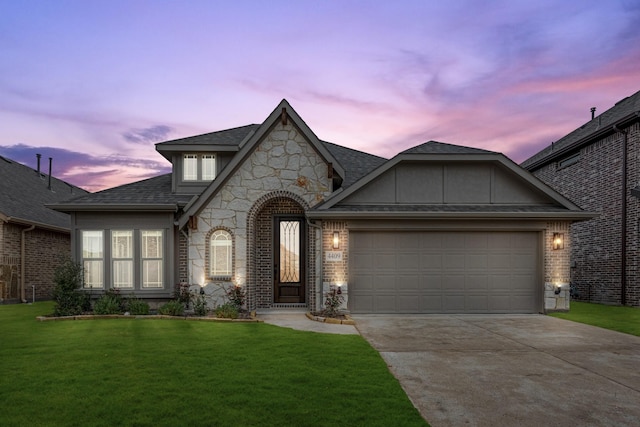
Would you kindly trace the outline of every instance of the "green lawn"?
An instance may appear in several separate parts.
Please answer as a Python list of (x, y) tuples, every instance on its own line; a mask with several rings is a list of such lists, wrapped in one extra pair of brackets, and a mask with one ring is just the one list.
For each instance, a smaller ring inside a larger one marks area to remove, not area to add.
[(640, 309), (633, 307), (615, 306), (571, 301), (570, 312), (566, 313), (554, 313), (549, 315), (556, 317), (573, 321), (592, 325), (634, 335), (640, 336)]
[(427, 426), (410, 402), (378, 353), (360, 336), (319, 334), (254, 323), (222, 323), (153, 319), (133, 319), (39, 322), (34, 317), (54, 311), (51, 303), (0, 306), (0, 422), (4, 426), (375, 426)]

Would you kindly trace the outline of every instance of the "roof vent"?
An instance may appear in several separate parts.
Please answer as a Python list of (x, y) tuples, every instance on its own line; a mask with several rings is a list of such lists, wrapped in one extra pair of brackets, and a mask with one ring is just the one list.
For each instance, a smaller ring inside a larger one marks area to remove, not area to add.
[(592, 107), (590, 108), (591, 114), (591, 119), (593, 120), (595, 116), (596, 108), (597, 107)]

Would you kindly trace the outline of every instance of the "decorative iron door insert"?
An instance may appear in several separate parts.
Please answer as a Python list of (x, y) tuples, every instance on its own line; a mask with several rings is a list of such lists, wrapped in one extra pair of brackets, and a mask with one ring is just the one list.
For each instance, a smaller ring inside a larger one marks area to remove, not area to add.
[(305, 223), (303, 218), (295, 217), (276, 217), (274, 227), (274, 303), (305, 303), (305, 285)]

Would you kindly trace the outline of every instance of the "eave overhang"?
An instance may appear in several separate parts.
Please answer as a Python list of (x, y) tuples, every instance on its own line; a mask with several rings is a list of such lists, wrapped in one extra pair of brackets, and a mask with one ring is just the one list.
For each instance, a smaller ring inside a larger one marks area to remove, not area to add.
[(339, 219), (345, 220), (354, 219), (383, 219), (387, 220), (396, 219), (400, 220), (405, 219), (451, 220), (477, 220), (481, 219), (490, 220), (555, 220), (582, 221), (592, 219), (599, 216), (599, 213), (581, 211), (555, 212), (457, 212), (426, 212), (422, 211), (418, 212), (363, 211), (327, 210), (320, 211), (316, 210), (306, 212), (309, 219), (330, 219), (334, 220)]
[(111, 212), (115, 211), (122, 212), (175, 212), (179, 209), (177, 204), (58, 204), (45, 205), (54, 210), (65, 213), (78, 212), (104, 212), (106, 211)]

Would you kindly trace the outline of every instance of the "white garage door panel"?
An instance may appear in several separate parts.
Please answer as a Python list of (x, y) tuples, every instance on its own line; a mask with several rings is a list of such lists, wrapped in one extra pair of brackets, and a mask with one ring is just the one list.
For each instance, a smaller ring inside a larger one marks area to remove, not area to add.
[(538, 233), (534, 232), (392, 232), (352, 231), (350, 239), (349, 305), (353, 313), (532, 313), (538, 311), (539, 258)]

